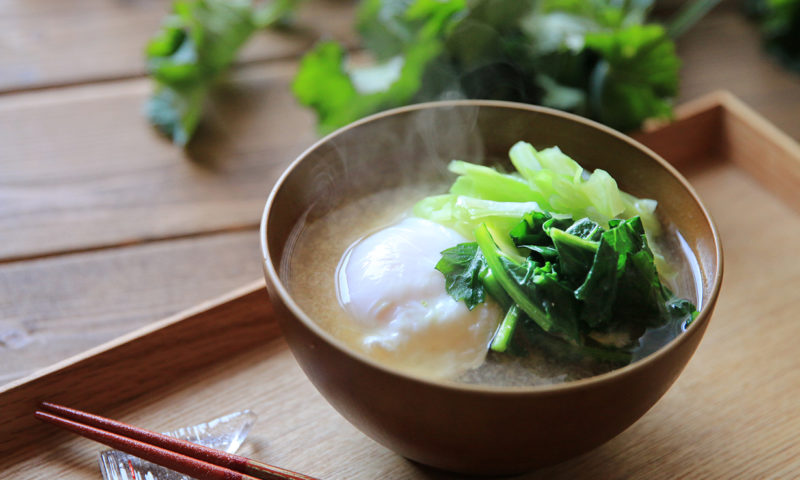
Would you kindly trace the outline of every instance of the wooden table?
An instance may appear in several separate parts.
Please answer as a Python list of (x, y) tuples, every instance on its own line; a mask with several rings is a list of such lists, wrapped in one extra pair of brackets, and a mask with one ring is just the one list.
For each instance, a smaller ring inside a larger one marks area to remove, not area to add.
[[(295, 104), (288, 90), (298, 56), (320, 35), (334, 36), (355, 45), (351, 27), (352, 2), (330, 0), (313, 2), (302, 11), (296, 31), (261, 34), (247, 46), (235, 71), (216, 93), (209, 116), (186, 152), (174, 147), (151, 129), (139, 112), (151, 86), (143, 74), (142, 46), (157, 28), (169, 2), (158, 0), (123, 1), (91, 0), (8, 0), (0, 6), (0, 240), (0, 385), (20, 378), (46, 366), (261, 277), (256, 225), (269, 189), (284, 165), (316, 138), (313, 115)], [(680, 40), (679, 53), (683, 61), (681, 102), (716, 89), (727, 88), (796, 140), (800, 139), (800, 76), (787, 73), (761, 52), (755, 28), (744, 19), (733, 2), (720, 6)]]

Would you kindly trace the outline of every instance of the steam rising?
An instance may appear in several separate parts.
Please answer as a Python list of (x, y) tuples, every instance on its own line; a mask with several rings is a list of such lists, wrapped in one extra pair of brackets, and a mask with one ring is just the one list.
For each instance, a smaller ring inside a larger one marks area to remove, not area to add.
[(310, 157), (299, 168), (304, 170), (305, 192), (297, 192), (309, 200), (310, 210), (303, 215), (312, 221), (348, 201), (382, 190), (408, 185), (441, 184), (452, 177), (446, 167), (449, 160), (456, 158), (483, 164), (485, 147), (478, 129), (478, 115), (480, 107), (443, 103), (435, 108), (410, 108), (405, 112), (366, 122), (356, 127), (347, 127), (332, 134), (327, 141), (306, 155)]

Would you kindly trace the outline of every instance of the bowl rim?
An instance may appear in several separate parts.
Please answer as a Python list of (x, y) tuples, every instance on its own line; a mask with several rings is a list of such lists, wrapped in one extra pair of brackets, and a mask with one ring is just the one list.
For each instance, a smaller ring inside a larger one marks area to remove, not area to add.
[[(630, 137), (605, 125), (581, 116), (546, 107), (524, 103), (496, 100), (460, 99), (417, 103), (387, 110), (367, 116), (341, 127), (319, 139), (297, 156), (284, 170), (271, 189), (262, 214), (259, 232), (264, 271), (274, 290), (294, 316), (321, 339), (353, 360), (364, 363), (373, 368), (409, 381), (422, 383), (434, 387), (459, 391), (467, 393), (517, 396), (533, 394), (558, 394), (568, 390), (580, 390), (589, 388), (646, 367), (687, 341), (693, 332), (704, 327), (709, 320), (719, 296), (723, 275), (723, 251), (718, 230), (710, 214), (695, 190), (676, 168), (651, 149)], [(428, 378), (412, 374), (384, 365), (353, 349), (320, 326), (305, 313), (292, 297), (272, 261), (267, 239), (267, 224), (270, 212), (279, 191), (287, 179), (303, 160), (324, 144), (352, 129), (394, 115), (433, 108), (449, 108), (453, 107), (484, 107), (523, 110), (554, 116), (580, 123), (608, 134), (640, 150), (667, 170), (689, 194), (700, 209), (705, 221), (711, 229), (716, 259), (716, 271), (712, 281), (711, 293), (695, 319), (684, 332), (656, 351), (637, 361), (604, 373), (576, 380), (551, 384), (527, 386), (500, 386), (462, 383), (453, 380)]]

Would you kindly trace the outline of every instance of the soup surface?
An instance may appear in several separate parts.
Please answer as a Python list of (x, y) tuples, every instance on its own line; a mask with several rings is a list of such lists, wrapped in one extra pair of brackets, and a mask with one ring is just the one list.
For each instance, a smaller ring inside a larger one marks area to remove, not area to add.
[[(337, 293), (337, 283), (347, 266), (348, 253), (353, 247), (386, 227), (395, 225), (412, 216), (410, 212), (415, 203), (426, 196), (446, 189), (441, 186), (424, 185), (384, 191), (355, 200), (327, 214), (323, 218), (295, 226), (296, 242), (283, 261), (281, 272), (294, 298), (306, 314), (326, 330), (353, 349), (382, 363), (415, 375), (431, 378), (443, 378), (459, 382), (503, 386), (537, 385), (564, 382), (603, 373), (619, 366), (586, 357), (555, 355), (547, 348), (534, 348), (524, 357), (487, 352), (492, 332), (503, 313), (490, 301), (475, 308), (472, 319), (480, 326), (471, 341), (480, 343), (478, 356), (460, 340), (453, 340), (453, 331), (446, 328), (428, 328), (415, 338), (404, 338), (405, 331), (422, 330), (414, 324), (402, 331), (382, 329), (376, 334), (376, 326), (354, 314), (348, 298), (342, 298), (341, 288)], [(697, 303), (698, 294), (697, 277), (681, 238), (670, 225), (666, 225), (657, 246), (676, 271), (663, 279), (674, 292)], [(662, 327), (646, 332), (633, 356), (634, 361), (656, 350), (680, 333), (680, 329)], [(438, 354), (436, 349), (451, 346), (457, 353), (449, 356)], [(431, 274), (441, 277), (441, 293), (444, 294), (444, 279), (431, 262)], [(464, 302), (459, 302), (465, 313)]]

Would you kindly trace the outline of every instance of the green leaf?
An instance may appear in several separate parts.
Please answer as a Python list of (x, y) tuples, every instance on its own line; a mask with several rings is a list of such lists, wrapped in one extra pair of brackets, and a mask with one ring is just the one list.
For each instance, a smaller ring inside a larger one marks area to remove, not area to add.
[(699, 313), (696, 309), (695, 305), (690, 301), (686, 299), (674, 297), (670, 295), (670, 299), (666, 305), (667, 310), (672, 320), (680, 325), (688, 327), (692, 323)]
[(534, 202), (542, 198), (541, 193), (531, 187), (527, 181), (519, 176), (504, 174), (494, 168), (453, 159), (448, 166), (448, 170), (459, 176), (450, 188), (450, 193), (455, 195), (466, 196), (495, 201), (506, 202)]
[(485, 291), (481, 277), (481, 272), (486, 268), (485, 261), (477, 243), (462, 243), (441, 252), (442, 258), (434, 267), (444, 275), (446, 284), (446, 291), (456, 301), (464, 301), (468, 309), (472, 310), (475, 306), (485, 301)]
[(364, 46), (369, 49), (378, 60), (384, 60), (403, 53), (404, 46), (412, 42), (415, 32), (405, 19), (405, 14), (409, 7), (415, 0), (397, 0), (393, 1), (379, 0), (362, 0), (356, 12), (356, 29), (360, 33)]
[(626, 25), (642, 23), (645, 17), (654, 4), (654, 0), (636, 0), (621, 2), (602, 0), (544, 0), (540, 3), (541, 13), (561, 13), (593, 21), (598, 27), (615, 28)]
[(768, 52), (778, 59), (787, 68), (800, 73), (800, 0), (753, 0), (748, 2), (751, 10), (759, 19), (763, 42)]
[(230, 64), (239, 48), (256, 29), (250, 2), (241, 0), (234, 1), (212, 0), (176, 0), (173, 4), (173, 12), (165, 21), (160, 32), (150, 42), (146, 48), (148, 72), (157, 80), (175, 87), (203, 80), (208, 81), (217, 75)]
[(670, 118), (672, 98), (677, 93), (679, 64), (674, 45), (662, 26), (654, 25), (633, 25), (617, 31), (588, 33), (585, 38), (585, 46), (600, 55), (601, 61), (597, 63), (592, 73), (590, 92), (590, 103), (593, 115), (605, 124), (624, 131), (636, 128), (647, 118)]
[(409, 102), (420, 87), (420, 78), (425, 65), (438, 55), (442, 48), (440, 42), (432, 41), (419, 43), (409, 48), (405, 55), (388, 61), (396, 68), (371, 68), (373, 75), (373, 81), (381, 87), (358, 90), (354, 81), (364, 69), (348, 69), (345, 50), (338, 44), (333, 42), (324, 42), (319, 44), (302, 58), (299, 70), (292, 84), (292, 89), (299, 102), (314, 109), (317, 113), (319, 130), (325, 133), (377, 111), (403, 105)]
[(605, 234), (614, 235), (606, 232), (601, 239), (585, 281), (575, 292), (576, 298), (582, 302), (583, 306), (580, 320), (590, 328), (596, 328), (610, 321), (613, 311), (614, 301), (617, 295), (618, 281), (617, 281), (620, 264), (620, 254), (606, 238)]
[(516, 305), (512, 305), (509, 309), (498, 327), (490, 345), (490, 349), (497, 352), (505, 352), (507, 349), (513, 336), (521, 313), (519, 307)]
[(646, 15), (653, 4), (652, 0), (617, 2), (602, 0), (541, 0), (533, 11), (522, 20), (522, 29), (532, 41), (534, 50), (541, 55), (568, 52), (579, 55), (584, 46), (584, 38), (589, 32), (608, 31), (631, 25), (643, 23)]
[(614, 220), (610, 222), (610, 229), (603, 233), (591, 267), (584, 282), (575, 292), (576, 297), (585, 303), (581, 319), (592, 328), (606, 327), (623, 319), (638, 325), (655, 326), (662, 324), (667, 320), (665, 289), (660, 281), (641, 221), (637, 216), (627, 220)]
[(582, 342), (578, 329), (577, 318), (572, 290), (560, 282), (550, 264), (541, 266), (529, 259), (521, 263), (511, 258), (500, 250), (486, 226), (482, 224), (475, 232), (477, 243), (489, 267), (501, 286), (516, 304), (524, 312), (546, 332), (560, 337), (574, 344), (578, 344)]
[(620, 223), (614, 232), (625, 232), (613, 237), (619, 242), (615, 247), (625, 259), (625, 264), (618, 279), (618, 295), (614, 307), (614, 316), (621, 318), (629, 318), (634, 323), (646, 326), (657, 326), (663, 324), (667, 318), (666, 304), (667, 300), (666, 291), (660, 280), (654, 261), (654, 256), (649, 246), (639, 217), (635, 217)]
[(376, 57), (380, 60), (378, 64), (366, 67), (350, 67), (344, 47), (334, 42), (324, 42), (319, 44), (302, 58), (300, 66), (291, 88), (299, 102), (314, 109), (317, 113), (319, 131), (328, 132), (369, 114), (411, 102), (421, 87), (422, 78), (426, 68), (444, 49), (443, 35), (458, 18), (457, 14), (463, 7), (463, 0), (415, 0), (411, 2), (387, 2), (383, 5), (373, 2), (365, 2), (359, 17), (367, 29), (383, 25), (398, 25), (398, 18), (410, 23), (394, 30), (394, 37), (384, 40), (374, 40), (382, 44), (376, 46)]
[(202, 107), (207, 94), (208, 85), (200, 84), (193, 88), (185, 88), (177, 90), (165, 85), (159, 85), (147, 101), (145, 105), (145, 113), (151, 123), (170, 138), (175, 144), (183, 146), (189, 142), (202, 114)]
[[(321, 65), (304, 64), (309, 73), (299, 72), (307, 78), (294, 91), (301, 103), (317, 110), (321, 131), (328, 131), (368, 114), (413, 102), (452, 98), (487, 98), (542, 104), (588, 116), (622, 129), (638, 127), (645, 118), (669, 116), (677, 81), (677, 60), (672, 42), (658, 25), (644, 23), (654, 0), (611, 1), (607, 0), (363, 0), (357, 10), (356, 25), (366, 50), (365, 58), (375, 60), (373, 67), (352, 68), (342, 53), (336, 62), (318, 59)], [(332, 77), (339, 90), (333, 96), (351, 100), (326, 102), (326, 96), (314, 94), (318, 88), (330, 93), (333, 88), (319, 88)], [(365, 90), (359, 77), (370, 77), (370, 88)], [(315, 50), (310, 55), (318, 58), (323, 53)]]
[(558, 255), (557, 251), (550, 236), (550, 228), (557, 227), (564, 227), (572, 223), (571, 219), (567, 218), (554, 218), (550, 213), (533, 211), (526, 214), (522, 217), (522, 221), (510, 230), (509, 235), (515, 246), (528, 251), (531, 259), (542, 262), (549, 261), (555, 261)]
[(599, 246), (599, 241), (592, 241), (563, 231), (559, 229), (554, 228), (550, 230), (550, 234), (557, 253), (559, 269), (571, 285), (579, 285), (583, 283), (590, 269)]
[[(509, 156), (517, 171), (509, 174), (500, 172), (493, 168), (456, 160), (449, 163), (449, 170), (459, 175), (450, 189), (450, 195), (431, 197), (422, 200), (414, 208), (415, 215), (446, 225), (470, 239), (475, 228), (481, 223), (486, 222), (496, 226), (505, 233), (517, 224), (522, 216), (532, 211), (546, 211), (566, 217), (581, 218), (586, 217), (603, 226), (612, 218), (640, 216), (651, 235), (658, 235), (661, 226), (655, 215), (656, 202), (648, 199), (639, 199), (620, 190), (612, 177), (599, 168), (586, 177), (582, 167), (556, 147), (537, 150), (527, 142), (518, 142), (510, 149)], [(558, 228), (568, 228), (569, 222)]]
[(306, 0), (273, 0), (272, 2), (262, 5), (254, 10), (253, 17), (254, 21), (259, 28), (267, 28), (286, 25), (300, 4)]
[(413, 210), (415, 215), (444, 225), (457, 231), (467, 238), (471, 238), (476, 227), (482, 223), (488, 223), (495, 229), (505, 233), (518, 223), (521, 216), (530, 211), (539, 209), (537, 202), (503, 202), (459, 195), (448, 194), (425, 198), (416, 204)]
[(602, 227), (595, 222), (592, 221), (587, 218), (583, 218), (575, 222), (567, 228), (566, 233), (572, 235), (579, 237), (582, 239), (594, 242), (598, 242), (600, 239), (604, 231)]
[(172, 5), (173, 12), (166, 18), (160, 31), (150, 40), (145, 49), (148, 73), (155, 81), (154, 92), (144, 108), (149, 121), (179, 145), (184, 145), (189, 142), (202, 115), (203, 106), (213, 84), (231, 64), (242, 46), (258, 28), (269, 26), (279, 21), (295, 8), (300, 0), (278, 0), (257, 10), (253, 9), (249, 0), (175, 0)]
[(426, 36), (434, 35), (442, 36), (466, 10), (466, 0), (363, 0), (356, 13), (356, 27), (362, 38), (364, 44), (378, 60), (385, 60), (404, 53), (406, 48), (416, 43), (421, 35)]
[(544, 223), (553, 218), (551, 214), (545, 212), (533, 211), (524, 215), (519, 223), (511, 230), (509, 234), (512, 240), (517, 247), (523, 247), (531, 249), (542, 246), (553, 246), (549, 236), (544, 230)]

